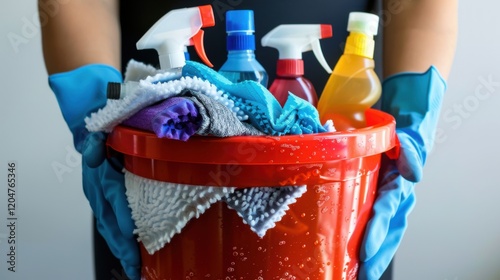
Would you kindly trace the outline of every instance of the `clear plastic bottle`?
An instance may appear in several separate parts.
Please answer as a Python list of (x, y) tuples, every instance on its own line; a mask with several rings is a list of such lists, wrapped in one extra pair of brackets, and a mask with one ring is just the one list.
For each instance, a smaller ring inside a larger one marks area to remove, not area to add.
[(268, 80), (268, 74), (260, 63), (256, 60), (255, 53), (255, 33), (253, 10), (231, 10), (226, 13), (227, 50), (228, 54), (227, 59), (218, 72), (233, 82), (239, 82), (247, 80), (252, 80), (260, 83), (267, 88)]
[(337, 63), (321, 95), (317, 106), (321, 121), (333, 120), (336, 129), (339, 131), (366, 127), (365, 111), (377, 102), (381, 94), (381, 84), (377, 75), (374, 70), (375, 65), (373, 60), (374, 44), (373, 36), (377, 34), (379, 17), (375, 15), (361, 12), (352, 12), (349, 16), (348, 28), (347, 29), (350, 33), (347, 40), (344, 52)]

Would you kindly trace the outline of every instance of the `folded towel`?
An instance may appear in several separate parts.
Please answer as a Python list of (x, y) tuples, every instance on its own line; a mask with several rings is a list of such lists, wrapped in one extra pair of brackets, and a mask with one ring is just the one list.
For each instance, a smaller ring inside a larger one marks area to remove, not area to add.
[(189, 99), (181, 97), (170, 97), (156, 104), (144, 108), (126, 120), (122, 122), (122, 124), (136, 128), (154, 132), (159, 138), (167, 138), (186, 141), (199, 129), (202, 122), (202, 116), (198, 114), (198, 110), (193, 101)]
[(180, 233), (182, 229), (192, 217), (198, 218), (202, 214), (214, 203), (234, 190), (234, 188), (224, 187), (197, 186), (176, 184), (147, 179), (125, 171), (125, 180), (126, 194), (136, 227), (133, 233), (138, 235), (138, 241), (142, 242), (147, 251), (152, 254), (168, 243), (175, 234)]

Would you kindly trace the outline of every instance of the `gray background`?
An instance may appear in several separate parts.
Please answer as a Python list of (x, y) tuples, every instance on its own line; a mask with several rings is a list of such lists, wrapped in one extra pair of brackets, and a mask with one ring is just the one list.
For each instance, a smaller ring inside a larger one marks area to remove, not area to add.
[[(482, 279), (500, 279), (500, 223), (496, 216), (500, 211), (500, 180), (496, 169), (500, 155), (496, 130), (499, 126), (498, 110), (500, 103), (500, 38), (497, 34), (499, 2), (481, 0), (460, 2), (460, 30), (456, 57), (443, 107), (435, 149), (428, 162), (423, 182), (417, 186), (418, 203), (410, 218), (410, 224), (395, 263), (395, 279), (414, 280), (426, 279), (449, 280)], [(79, 157), (72, 148), (71, 136), (66, 127), (46, 80), (46, 73), (43, 65), (35, 0), (2, 2), (0, 10), (0, 76), (2, 88), (0, 106), (0, 279), (92, 279), (91, 246), (91, 213), (80, 185), (81, 179)], [(6, 181), (7, 163), (10, 159), (17, 162), (17, 273), (7, 272)]]

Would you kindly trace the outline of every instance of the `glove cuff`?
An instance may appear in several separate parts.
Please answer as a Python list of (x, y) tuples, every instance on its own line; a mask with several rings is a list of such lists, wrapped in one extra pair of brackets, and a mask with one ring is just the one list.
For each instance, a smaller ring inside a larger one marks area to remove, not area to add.
[(81, 147), (83, 140), (88, 133), (85, 127), (84, 118), (105, 105), (107, 100), (106, 95), (107, 82), (122, 82), (123, 79), (121, 73), (116, 69), (108, 65), (100, 64), (89, 64), (70, 71), (50, 75), (48, 80), (51, 88), (55, 95), (65, 121), (73, 135), (74, 144), (76, 149), (81, 153)]
[(396, 123), (396, 127), (398, 134), (405, 133), (412, 139), (413, 150), (417, 152), (422, 164), (425, 163), (426, 156), (432, 148), (434, 141), (434, 137), (441, 108), (442, 100), (447, 87), (446, 82), (439, 73), (436, 67), (431, 66), (425, 73), (403, 73), (397, 74), (386, 79), (382, 85), (383, 89), (381, 109), (395, 117)]
[(440, 108), (443, 95), (447, 87), (446, 81), (442, 77), (436, 67), (432, 66), (424, 73), (406, 72), (393, 75), (385, 79), (382, 84), (383, 92), (381, 107), (383, 111), (389, 113), (395, 117), (397, 122), (397, 128), (411, 126), (411, 120), (402, 117), (411, 112), (424, 116), (430, 110), (434, 111)]

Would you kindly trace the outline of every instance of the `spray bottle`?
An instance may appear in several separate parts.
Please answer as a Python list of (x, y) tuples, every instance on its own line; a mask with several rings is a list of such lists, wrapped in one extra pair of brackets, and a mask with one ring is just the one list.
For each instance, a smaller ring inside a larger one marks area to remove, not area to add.
[(332, 72), (322, 53), (319, 39), (332, 37), (332, 26), (324, 24), (287, 24), (277, 26), (263, 37), (261, 42), (263, 46), (276, 48), (279, 52), (279, 59), (277, 63), (277, 77), (271, 85), (269, 90), (276, 98), (282, 106), (286, 101), (290, 92), (316, 106), (318, 99), (316, 92), (312, 84), (308, 79), (304, 78), (304, 64), (301, 53), (312, 50), (316, 58), (328, 73)]
[[(194, 46), (197, 53), (204, 63), (211, 67), (214, 67), (207, 57), (204, 48), (203, 42), (204, 32), (203, 27), (211, 27), (215, 25), (215, 21), (213, 11), (211, 5), (205, 5), (196, 7), (172, 10), (159, 19), (142, 37), (136, 44), (137, 50), (150, 49), (156, 49), (159, 56), (160, 69), (164, 72), (173, 73), (168, 79), (174, 79), (180, 77), (182, 73), (182, 67), (185, 66), (187, 46)], [(118, 99), (123, 97), (137, 86), (136, 82), (128, 82), (127, 85), (112, 83), (108, 83), (108, 98)]]
[(373, 36), (377, 34), (379, 17), (375, 15), (361, 12), (350, 12), (347, 30), (350, 32), (346, 43), (344, 52), (337, 63), (324, 88), (319, 100), (317, 108), (322, 122), (331, 119), (338, 131), (361, 128), (366, 126), (365, 111), (379, 100), (381, 93), (381, 84), (377, 75), (374, 70), (374, 62), (373, 58), (374, 50), (374, 44)]
[(227, 48), (228, 54), (227, 59), (218, 72), (233, 82), (240, 82), (246, 80), (252, 80), (260, 83), (267, 88), (268, 80), (268, 76), (264, 68), (255, 58), (255, 38), (254, 15), (252, 10), (231, 10), (226, 13)]

